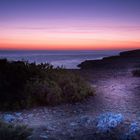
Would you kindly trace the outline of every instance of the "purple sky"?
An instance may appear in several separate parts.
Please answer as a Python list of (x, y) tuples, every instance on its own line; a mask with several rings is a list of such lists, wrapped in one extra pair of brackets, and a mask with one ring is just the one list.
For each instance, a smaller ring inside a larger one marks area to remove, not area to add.
[[(129, 40), (131, 35), (133, 35), (132, 42), (138, 42), (140, 38), (138, 34), (140, 33), (140, 0), (0, 0), (0, 28), (2, 31), (0, 34), (0, 41), (4, 44), (7, 42), (15, 43), (15, 38), (19, 37), (19, 41), (22, 37), (25, 41), (27, 37), (23, 34), (29, 33), (34, 34), (34, 32), (45, 38), (45, 37), (49, 38), (48, 42), (55, 41), (55, 38), (58, 42), (57, 34), (59, 37), (59, 33), (64, 33), (68, 36), (66, 40), (63, 37), (59, 40), (63, 39), (65, 43), (63, 44), (69, 43), (71, 37), (75, 33), (82, 33), (83, 37), (81, 38), (87, 37), (87, 33), (98, 34), (94, 38), (103, 40), (103, 37), (108, 38), (108, 40), (111, 35), (113, 39), (115, 36), (117, 40), (121, 41), (120, 37), (121, 38), (127, 34), (129, 38), (124, 38), (124, 41)], [(33, 35), (30, 39), (29, 44), (33, 41)], [(36, 34), (34, 38), (39, 38)], [(111, 34), (108, 37), (108, 31)], [(22, 41), (17, 43), (22, 44), (23, 40)], [(119, 32), (120, 30), (120, 36), (118, 37)], [(77, 40), (77, 45), (80, 40)], [(53, 45), (52, 46), (57, 44), (49, 43)], [(41, 42), (40, 39), (37, 43)]]

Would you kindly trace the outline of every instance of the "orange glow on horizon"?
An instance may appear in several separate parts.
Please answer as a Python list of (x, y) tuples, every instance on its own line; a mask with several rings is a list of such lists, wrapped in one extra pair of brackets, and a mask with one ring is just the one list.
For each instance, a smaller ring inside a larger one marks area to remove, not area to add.
[(108, 1), (102, 0), (83, 0), (79, 1), (73, 0), (52, 0), (42, 0), (44, 1), (36, 0), (25, 0), (21, 1), (19, 0), (15, 1), (9, 0), (0, 0), (0, 6), (1, 4), (0, 13), (0, 49), (7, 49), (14, 50), (12, 49), (24, 50), (22, 49), (31, 50), (92, 50), (115, 49), (131, 49), (140, 48), (140, 7), (139, 9), (140, 2), (139, 0), (126, 2), (125, 0), (106, 0)]
[(2, 32), (0, 34), (0, 49), (7, 49), (14, 50), (12, 49), (23, 50), (93, 50), (114, 49), (131, 49), (140, 48), (140, 41), (139, 30), (130, 30), (126, 31), (117, 29), (113, 29), (103, 28), (102, 30), (97, 28), (96, 29), (95, 31), (87, 30), (72, 30), (72, 29), (65, 31), (61, 32), (57, 31), (58, 30), (54, 31), (49, 30), (49, 31), (34, 29), (36, 30), (26, 29), (14, 29), (10, 28), (6, 29), (7, 28), (1, 28)]
[(103, 45), (101, 44), (91, 45), (85, 46), (87, 45), (72, 45), (74, 46), (70, 45), (60, 45), (62, 46), (56, 45), (58, 46), (54, 45), (48, 45), (50, 46), (46, 45), (32, 44), (12, 44), (6, 43), (8, 44), (4, 43), (5, 44), (1, 43), (0, 44), (0, 49), (2, 50), (6, 49), (4, 50), (110, 50), (119, 49), (117, 50), (122, 49), (140, 49), (140, 43), (138, 42), (114, 42), (110, 44), (106, 42), (107, 43)]

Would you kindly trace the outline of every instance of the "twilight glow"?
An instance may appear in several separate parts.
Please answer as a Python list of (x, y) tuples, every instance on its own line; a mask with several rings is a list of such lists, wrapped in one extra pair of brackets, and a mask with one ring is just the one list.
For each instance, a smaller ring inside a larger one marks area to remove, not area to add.
[(47, 49), (51, 50), (58, 49), (79, 49), (77, 50), (86, 49), (103, 49), (140, 48), (140, 0), (0, 0), (0, 49)]

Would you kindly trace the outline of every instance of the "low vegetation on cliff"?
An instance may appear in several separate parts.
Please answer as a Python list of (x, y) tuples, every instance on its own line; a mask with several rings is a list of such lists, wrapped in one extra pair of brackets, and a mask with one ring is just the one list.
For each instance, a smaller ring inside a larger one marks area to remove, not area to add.
[(72, 103), (78, 101), (80, 101), (84, 99), (89, 96), (94, 94), (87, 82), (84, 80), (78, 75), (73, 72), (60, 68), (53, 68), (53, 66), (49, 64), (40, 64), (30, 63), (22, 61), (8, 61), (5, 59), (1, 59), (0, 62), (0, 109), (7, 109), (9, 110), (14, 109), (18, 109), (37, 106), (52, 105), (54, 105), (66, 102)]

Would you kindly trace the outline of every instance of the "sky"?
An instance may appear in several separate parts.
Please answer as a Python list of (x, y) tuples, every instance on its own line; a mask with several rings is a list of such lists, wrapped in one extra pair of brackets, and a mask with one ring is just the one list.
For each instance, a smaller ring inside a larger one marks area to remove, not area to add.
[(77, 50), (117, 49), (129, 49), (140, 48), (140, 0), (0, 0), (0, 49), (31, 49), (40, 50), (44, 49), (49, 50), (70, 50), (68, 49)]

